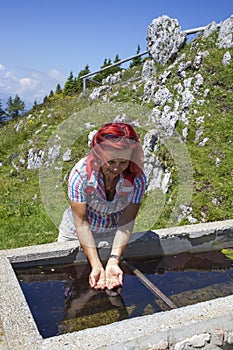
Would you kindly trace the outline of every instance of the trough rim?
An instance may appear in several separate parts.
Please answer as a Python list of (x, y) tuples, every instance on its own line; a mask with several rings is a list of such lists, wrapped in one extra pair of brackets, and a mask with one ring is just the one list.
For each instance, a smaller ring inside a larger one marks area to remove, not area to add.
[[(124, 345), (125, 349), (129, 349), (134, 345), (136, 349), (149, 349), (149, 344), (157, 344), (162, 341), (168, 342), (172, 345), (168, 349), (173, 349), (174, 344), (183, 339), (205, 332), (210, 333), (218, 329), (224, 329), (224, 333), (233, 338), (233, 295), (179, 308), (174, 310), (166, 311), (156, 314), (138, 317), (116, 322), (109, 325), (97, 327), (44, 339), (39, 332), (14, 272), (12, 264), (24, 261), (33, 262), (38, 255), (42, 259), (51, 259), (58, 256), (62, 258), (69, 256), (75, 256), (79, 251), (76, 242), (57, 243), (52, 243), (0, 251), (0, 319), (3, 329), (3, 338), (7, 344), (6, 349), (26, 349), (24, 350), (54, 349), (58, 350), (63, 349), (116, 349)], [(157, 238), (165, 244), (167, 239), (174, 241), (183, 237), (193, 238), (213, 234), (223, 233), (227, 230), (233, 232), (233, 220), (181, 226), (150, 231), (155, 233)], [(128, 244), (132, 245), (146, 233), (134, 233), (135, 240)]]

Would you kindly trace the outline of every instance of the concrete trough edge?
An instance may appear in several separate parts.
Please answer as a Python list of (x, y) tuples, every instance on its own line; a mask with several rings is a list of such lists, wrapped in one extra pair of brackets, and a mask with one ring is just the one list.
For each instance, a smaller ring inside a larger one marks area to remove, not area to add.
[[(134, 232), (131, 237), (127, 247), (124, 253), (124, 258), (135, 256), (141, 257), (148, 256), (149, 247), (154, 255), (171, 255), (186, 252), (192, 253), (211, 250), (218, 250), (225, 247), (229, 247), (231, 242), (233, 247), (233, 220), (226, 220), (224, 221), (212, 222), (208, 223), (188, 225), (148, 231), (142, 232)], [(72, 262), (78, 259), (81, 263), (87, 260), (75, 241), (59, 243), (57, 242), (6, 250), (0, 250), (0, 256), (4, 256), (8, 258), (11, 263), (17, 263), (37, 261), (40, 263), (49, 259), (57, 260), (61, 259)], [(109, 253), (109, 247), (104, 247), (98, 250), (102, 259), (107, 258)]]
[[(201, 339), (207, 343), (220, 341), (216, 334), (221, 333), (222, 341), (233, 342), (233, 296), (215, 299), (210, 301), (156, 314), (126, 320), (108, 325), (45, 339), (40, 335), (14, 272), (12, 264), (25, 262), (46, 261), (50, 259), (70, 260), (85, 259), (80, 253), (75, 242), (66, 242), (64, 243), (54, 243), (0, 251), (0, 318), (2, 326), (2, 343), (7, 344), (4, 349), (23, 349), (27, 350), (48, 349), (113, 349), (153, 349), (167, 349), (165, 343), (169, 343), (169, 349), (179, 350), (176, 344), (196, 335), (208, 333), (210, 340), (207, 336)], [(149, 245), (158, 250), (157, 254), (174, 254), (185, 251), (194, 252), (233, 246), (233, 220), (191, 225), (156, 230), (154, 231), (133, 234), (131, 241), (125, 252), (125, 258), (141, 252)], [(100, 253), (104, 258), (108, 256), (110, 249), (100, 249)], [(208, 243), (200, 240), (204, 237)], [(160, 342), (162, 344), (160, 348), (156, 347)], [(156, 243), (151, 245), (151, 240)], [(133, 251), (136, 247), (137, 251)]]

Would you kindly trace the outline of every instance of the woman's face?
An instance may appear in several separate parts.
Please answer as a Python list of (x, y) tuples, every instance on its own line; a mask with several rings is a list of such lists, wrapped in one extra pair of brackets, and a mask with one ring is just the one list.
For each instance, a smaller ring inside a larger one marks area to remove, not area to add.
[(102, 169), (104, 173), (108, 173), (109, 175), (113, 175), (117, 176), (128, 168), (130, 162), (132, 151), (133, 150), (127, 149), (125, 150), (118, 150), (104, 151), (103, 156), (103, 162)]

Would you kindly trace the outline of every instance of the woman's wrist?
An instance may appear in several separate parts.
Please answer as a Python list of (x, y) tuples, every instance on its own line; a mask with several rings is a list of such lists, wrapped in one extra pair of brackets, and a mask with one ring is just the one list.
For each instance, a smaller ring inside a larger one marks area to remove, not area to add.
[(109, 259), (115, 259), (119, 262), (121, 258), (119, 255), (115, 254), (110, 254)]
[(108, 264), (119, 265), (120, 259), (121, 259), (119, 255), (113, 254), (111, 254), (108, 259)]
[(104, 268), (101, 262), (99, 261), (94, 262), (90, 263), (92, 269), (96, 268), (100, 269), (104, 269)]

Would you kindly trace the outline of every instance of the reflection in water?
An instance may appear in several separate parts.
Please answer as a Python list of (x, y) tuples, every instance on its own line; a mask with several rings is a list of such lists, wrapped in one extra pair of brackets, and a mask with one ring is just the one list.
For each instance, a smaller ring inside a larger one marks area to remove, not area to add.
[[(60, 334), (72, 332), (108, 324), (125, 319), (151, 314), (169, 309), (167, 305), (143, 285), (137, 277), (124, 265), (124, 278), (121, 294), (115, 297), (109, 296), (105, 291), (99, 292), (89, 288), (88, 279), (90, 271), (89, 265), (71, 264), (73, 265), (59, 265), (41, 266), (26, 268), (15, 267), (15, 271), (41, 335), (45, 338)], [(142, 261), (136, 259), (130, 260), (147, 278), (179, 307), (233, 294), (233, 262), (220, 252), (211, 252), (199, 254), (182, 254), (174, 256), (161, 257)]]

